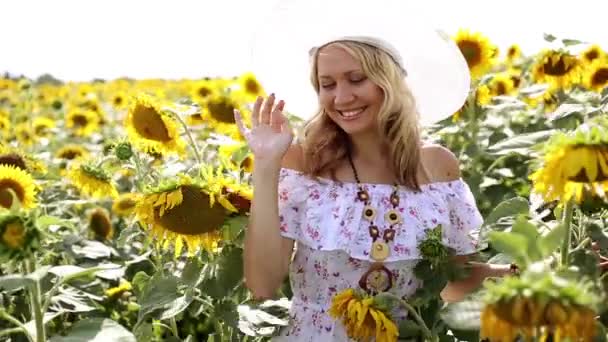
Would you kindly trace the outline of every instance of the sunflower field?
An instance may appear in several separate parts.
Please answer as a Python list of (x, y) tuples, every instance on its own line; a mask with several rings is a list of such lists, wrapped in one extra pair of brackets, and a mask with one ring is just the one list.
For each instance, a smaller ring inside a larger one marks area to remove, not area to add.
[[(256, 301), (243, 284), (243, 238), (253, 193), (250, 180), (254, 160), (235, 125), (233, 111), (238, 108), (246, 120), (255, 97), (267, 95), (253, 73), (246, 72), (234, 78), (93, 80), (84, 84), (48, 78), (0, 77), (0, 341), (267, 341), (287, 324), (291, 294), (288, 278), (274, 300)], [(424, 258), (415, 270), (425, 284), (406, 304), (418, 318), (398, 324), (400, 340), (465, 341), (608, 341), (608, 299), (608, 55), (599, 45), (545, 35), (547, 48), (529, 55), (515, 45), (502, 52), (482, 33), (462, 29), (452, 37), (467, 60), (474, 80), (467, 104), (449, 118), (425, 130), (425, 137), (449, 147), (460, 159), (463, 179), (470, 185), (485, 220), (480, 235), (478, 262), (517, 263), (519, 274), (490, 280), (463, 301), (446, 305), (437, 296), (449, 274), (440, 258), (446, 252), (431, 239), (424, 247)], [(378, 305), (392, 301), (388, 298), (377, 298)], [(296, 127), (302, 122), (288, 112)], [(363, 321), (373, 330), (373, 319)]]

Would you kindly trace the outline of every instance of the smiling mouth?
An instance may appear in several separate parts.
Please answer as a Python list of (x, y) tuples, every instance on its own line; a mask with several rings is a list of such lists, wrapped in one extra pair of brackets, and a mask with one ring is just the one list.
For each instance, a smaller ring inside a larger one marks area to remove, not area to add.
[(343, 119), (353, 119), (357, 117), (362, 113), (364, 112), (367, 107), (368, 106), (366, 106), (355, 109), (342, 111), (338, 110), (337, 111)]

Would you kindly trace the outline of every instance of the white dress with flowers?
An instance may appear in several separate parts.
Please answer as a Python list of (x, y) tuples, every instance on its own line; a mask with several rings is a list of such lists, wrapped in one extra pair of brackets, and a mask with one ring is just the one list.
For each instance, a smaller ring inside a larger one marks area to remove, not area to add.
[[(324, 179), (317, 181), (297, 171), (283, 168), (280, 173), (279, 188), (279, 203), (280, 227), (282, 235), (296, 241), (296, 252), (290, 267), (290, 278), (293, 295), (289, 323), (273, 341), (349, 341), (342, 324), (327, 314), (333, 297), (337, 293), (349, 287), (357, 287), (359, 280), (372, 263), (369, 253), (372, 240), (369, 234), (368, 224), (362, 217), (363, 203), (356, 200), (357, 184)], [(420, 281), (413, 275), (413, 269), (420, 257), (417, 247), (418, 242), (425, 238), (425, 231), (442, 223), (444, 244), (452, 248), (459, 254), (470, 254), (475, 252), (477, 236), (482, 220), (469, 187), (463, 179), (422, 185), (420, 193), (403, 187), (399, 189), (400, 203), (399, 208), (404, 222), (397, 226), (394, 241), (390, 243), (391, 253), (384, 263), (393, 274), (393, 285), (390, 291), (401, 297), (412, 295), (420, 285)], [(383, 214), (392, 208), (389, 197), (393, 189), (392, 185), (362, 183), (371, 197), (372, 205), (379, 209), (375, 220), (382, 233), (385, 226)]]

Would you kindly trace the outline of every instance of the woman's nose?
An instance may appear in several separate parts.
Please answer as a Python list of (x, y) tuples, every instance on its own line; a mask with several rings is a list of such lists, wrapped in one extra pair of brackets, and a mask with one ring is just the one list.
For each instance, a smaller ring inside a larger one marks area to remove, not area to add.
[(343, 86), (338, 86), (337, 85), (335, 94), (334, 103), (337, 106), (344, 104), (348, 104), (354, 100), (354, 95), (350, 88), (349, 87)]

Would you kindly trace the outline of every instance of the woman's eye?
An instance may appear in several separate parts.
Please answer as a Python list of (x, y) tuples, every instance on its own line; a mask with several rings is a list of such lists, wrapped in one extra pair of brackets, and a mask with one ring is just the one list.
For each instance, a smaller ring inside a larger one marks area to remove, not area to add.
[(328, 89), (334, 86), (334, 84), (324, 84), (320, 86), (324, 89)]

